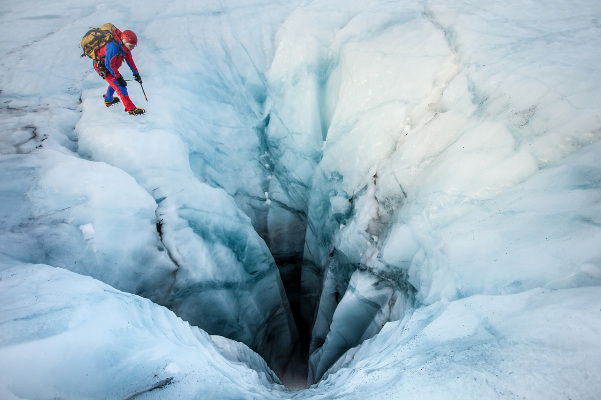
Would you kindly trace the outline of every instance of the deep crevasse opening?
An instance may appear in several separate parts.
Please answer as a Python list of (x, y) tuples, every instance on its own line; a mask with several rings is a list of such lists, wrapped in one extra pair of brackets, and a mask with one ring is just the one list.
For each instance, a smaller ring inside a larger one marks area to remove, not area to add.
[[(406, 194), (400, 184), (382, 197), (379, 192), (390, 189), (389, 183), (380, 184), (378, 167), (366, 164), (364, 155), (356, 153), (350, 143), (342, 143), (338, 154), (352, 154), (342, 174), (330, 166), (322, 169), (320, 163), (331, 139), (328, 135), (333, 122), (334, 147), (338, 144), (338, 136), (348, 128), (342, 126), (352, 113), (361, 113), (367, 108), (367, 122), (371, 128), (359, 122), (358, 130), (376, 130), (385, 135), (395, 130), (397, 134), (383, 142), (385, 150), (381, 157), (394, 151), (402, 132), (394, 126), (402, 121), (402, 106), (387, 110), (387, 95), (374, 98), (372, 84), (356, 84), (354, 76), (371, 76), (373, 66), (365, 63), (385, 51), (399, 51), (388, 42), (381, 49), (356, 43), (366, 35), (359, 29), (375, 22), (386, 25), (401, 18), (385, 12), (373, 14), (370, 18), (356, 17), (362, 6), (316, 17), (311, 7), (295, 12), (283, 23), (277, 34), (273, 61), (265, 75), (257, 74), (267, 87), (257, 96), (258, 85), (249, 86), (256, 93), (243, 98), (260, 100), (260, 119), (253, 129), (258, 138), (262, 197), (256, 196), (251, 203), (247, 193), (234, 194), (238, 204), (250, 215), (254, 226), (267, 243), (278, 265), (301, 338), (301, 359), (312, 353), (309, 382), (316, 382), (330, 365), (348, 349), (375, 335), (386, 321), (400, 318), (411, 303), (414, 290), (403, 271), (396, 271), (378, 257), (378, 241), (386, 238), (396, 210), (400, 207)], [(299, 26), (315, 23), (315, 17), (323, 22), (327, 27), (299, 36)], [(450, 56), (443, 54), (432, 62), (444, 70), (444, 61)], [(395, 29), (384, 29), (374, 35), (395, 36)], [(365, 165), (358, 169), (348, 168), (356, 160)], [(429, 31), (431, 23), (422, 21), (421, 29)], [(423, 118), (418, 109), (412, 117), (418, 121)], [(383, 121), (374, 120), (378, 115), (387, 115)], [(425, 93), (426, 98), (439, 95), (434, 89), (434, 94)], [(304, 370), (304, 361), (299, 361), (300, 370)], [(344, 306), (335, 314), (340, 301)], [(417, 8), (407, 11), (417, 14)], [(398, 94), (388, 93), (391, 99)]]

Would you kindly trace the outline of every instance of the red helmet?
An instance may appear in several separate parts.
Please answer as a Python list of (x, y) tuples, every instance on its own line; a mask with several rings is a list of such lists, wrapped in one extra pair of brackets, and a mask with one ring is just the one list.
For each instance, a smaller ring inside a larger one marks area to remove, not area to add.
[(121, 35), (122, 41), (133, 45), (137, 45), (137, 37), (135, 33), (133, 31), (129, 30), (124, 30)]

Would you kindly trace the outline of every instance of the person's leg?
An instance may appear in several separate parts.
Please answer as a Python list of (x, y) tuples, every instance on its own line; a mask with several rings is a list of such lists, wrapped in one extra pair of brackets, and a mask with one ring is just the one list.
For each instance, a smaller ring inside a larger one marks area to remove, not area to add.
[[(125, 108), (125, 111), (130, 111), (135, 109), (136, 107), (129, 97), (127, 91), (127, 87), (122, 87), (118, 86), (114, 76), (108, 74), (105, 79), (109, 84), (114, 91), (120, 98)], [(108, 89), (107, 92), (108, 95)]]
[(113, 100), (113, 96), (115, 92), (115, 91), (111, 85), (109, 85), (107, 89), (107, 91), (105, 95), (104, 96), (105, 101), (109, 101), (109, 102)]

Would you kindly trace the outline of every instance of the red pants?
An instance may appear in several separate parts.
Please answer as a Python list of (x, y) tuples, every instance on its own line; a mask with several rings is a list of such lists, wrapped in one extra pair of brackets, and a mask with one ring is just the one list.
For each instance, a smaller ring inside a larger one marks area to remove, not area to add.
[(129, 97), (127, 91), (127, 87), (122, 87), (118, 85), (114, 76), (106, 71), (104, 76), (98, 69), (97, 63), (93, 63), (95, 70), (108, 82), (109, 86), (105, 95), (104, 94), (105, 101), (112, 101), (115, 91), (125, 107), (125, 111), (130, 111), (135, 109), (136, 107)]
[(106, 94), (104, 96), (106, 101), (109, 101), (113, 99), (113, 95), (116, 93), (121, 100), (125, 108), (125, 111), (130, 111), (135, 109), (136, 107), (129, 97), (127, 91), (127, 87), (122, 87), (118, 85), (114, 76), (110, 74), (106, 74), (105, 80), (109, 83)]

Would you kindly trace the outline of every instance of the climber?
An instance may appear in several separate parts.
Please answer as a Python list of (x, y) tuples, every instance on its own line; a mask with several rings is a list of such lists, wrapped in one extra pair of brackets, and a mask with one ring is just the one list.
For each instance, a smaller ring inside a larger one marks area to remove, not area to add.
[[(104, 97), (104, 102), (107, 107), (122, 101), (126, 112), (132, 115), (140, 115), (146, 113), (143, 108), (136, 107), (129, 97), (127, 89), (127, 83), (119, 71), (124, 59), (130, 68), (136, 81), (141, 84), (142, 80), (133, 59), (131, 52), (137, 44), (137, 37), (134, 32), (130, 30), (121, 31), (114, 29), (114, 39), (99, 49), (96, 55), (100, 59), (100, 63), (94, 63), (94, 67), (99, 74), (108, 82), (109, 86)], [(115, 91), (118, 97), (114, 97)]]

